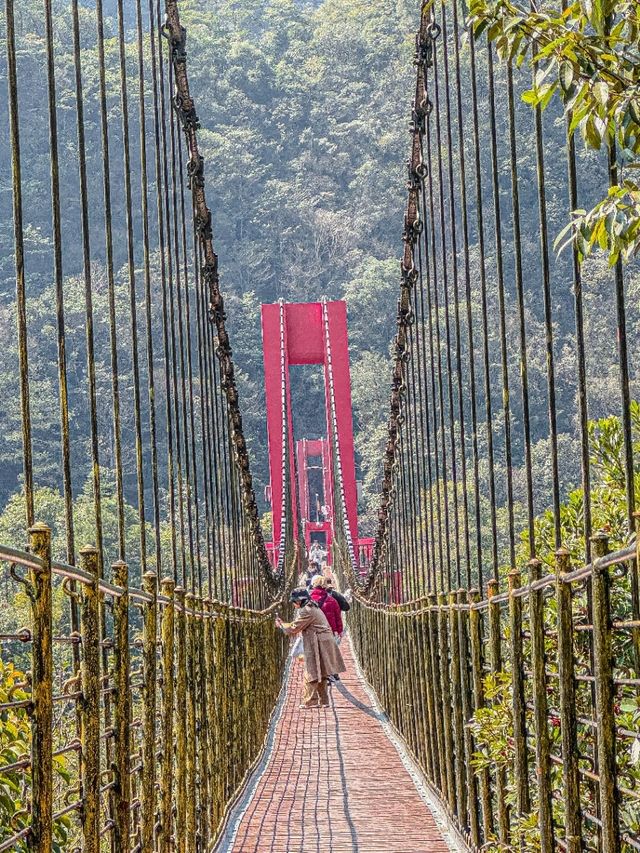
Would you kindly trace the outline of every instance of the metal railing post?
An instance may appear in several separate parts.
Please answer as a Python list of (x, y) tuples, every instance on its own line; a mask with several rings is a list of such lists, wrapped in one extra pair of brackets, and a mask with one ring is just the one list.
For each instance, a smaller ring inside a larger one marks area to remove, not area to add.
[(570, 553), (564, 549), (559, 549), (556, 553), (556, 592), (557, 608), (559, 689), (563, 767), (564, 831), (565, 841), (567, 853), (579, 853), (582, 849), (580, 795), (576, 709), (575, 670), (575, 662), (573, 644), (572, 598), (571, 584), (563, 582), (563, 576), (570, 570)]
[(455, 815), (456, 805), (455, 775), (454, 766), (454, 752), (451, 699), (451, 674), (449, 658), (449, 638), (448, 634), (449, 624), (447, 602), (447, 596), (442, 592), (438, 597), (438, 611), (439, 651), (441, 690), (442, 706), (444, 730), (447, 794), (449, 809)]
[[(534, 725), (536, 744), (536, 756), (539, 808), (539, 822), (541, 853), (553, 853), (554, 848), (551, 798), (552, 794), (550, 777), (551, 765), (548, 720), (546, 666), (544, 623), (544, 603), (542, 590), (531, 588), (529, 596), (532, 672), (532, 685), (534, 709)], [(529, 582), (533, 584), (541, 578), (541, 561), (534, 559), (529, 562)]]
[(124, 590), (123, 594), (115, 597), (113, 605), (114, 627), (114, 641), (113, 658), (114, 680), (113, 686), (115, 695), (114, 710), (114, 798), (115, 810), (112, 816), (114, 822), (113, 837), (115, 851), (127, 851), (129, 847), (131, 824), (131, 800), (130, 755), (131, 751), (130, 730), (130, 654), (128, 634), (129, 621), (128, 567), (124, 561), (118, 561), (112, 565), (113, 582)]
[(608, 567), (600, 567), (597, 561), (608, 553), (608, 538), (604, 533), (592, 537), (594, 562), (592, 568), (593, 620), (593, 635), (595, 675), (595, 709), (596, 713), (600, 816), (603, 848), (608, 853), (619, 853), (621, 846), (619, 816), (619, 795), (617, 783), (616, 750), (616, 725), (614, 707), (614, 695), (610, 598), (610, 576)]
[(423, 696), (424, 716), (424, 735), (426, 742), (425, 746), (427, 758), (426, 770), (431, 782), (435, 783), (439, 775), (435, 715), (433, 705), (431, 683), (432, 678), (431, 671), (431, 660), (428, 630), (428, 623), (424, 612), (418, 614), (416, 618), (417, 640), (420, 656), (421, 675), (420, 679)]
[(521, 572), (514, 568), (508, 575), (510, 645), (514, 755), (514, 775), (516, 802), (515, 807), (518, 818), (522, 818), (529, 813), (530, 807), (526, 721), (526, 706), (524, 684), (524, 666), (522, 620), (522, 598), (513, 594), (521, 585)]
[(457, 595), (459, 607), (460, 678), (461, 686), (461, 709), (463, 716), (463, 720), (466, 790), (470, 840), (477, 848), (480, 844), (480, 830), (477, 779), (474, 767), (472, 763), (474, 748), (473, 738), (469, 723), (473, 713), (473, 697), (469, 669), (470, 654), (469, 645), (469, 620), (468, 595), (465, 590), (460, 590)]
[[(181, 587), (176, 587), (174, 592), (176, 605), (176, 652), (175, 675), (176, 680), (175, 707), (176, 789), (176, 822), (174, 834), (175, 840), (175, 847), (178, 853), (183, 853), (186, 849), (185, 838), (186, 830), (187, 792), (187, 750), (186, 701), (187, 684), (186, 673), (187, 666), (185, 596), (185, 590)], [(172, 748), (171, 744), (166, 748)]]
[[(490, 660), (491, 671), (495, 674), (502, 672), (501, 625), (500, 605), (493, 602), (498, 592), (499, 585), (497, 579), (492, 579), (487, 582), (489, 634)], [(497, 767), (496, 771), (495, 784), (495, 796), (497, 804), (497, 814), (498, 836), (501, 843), (507, 845), (509, 841), (510, 830), (509, 821), (509, 813), (506, 801), (506, 793), (507, 781), (505, 768)]]
[(164, 599), (161, 622), (162, 646), (162, 740), (160, 784), (160, 816), (159, 853), (170, 853), (172, 847), (173, 793), (174, 764), (173, 760), (174, 716), (174, 669), (175, 623), (174, 594), (175, 584), (172, 578), (163, 578), (161, 585), (161, 592)]
[(153, 600), (144, 603), (143, 612), (143, 683), (142, 690), (143, 712), (142, 773), (141, 796), (141, 840), (142, 850), (152, 850), (154, 846), (154, 833), (156, 801), (156, 712), (157, 660), (157, 575), (152, 572), (146, 572), (143, 578), (143, 589)]
[(452, 702), (453, 731), (455, 764), (456, 802), (456, 814), (460, 824), (464, 826), (467, 816), (467, 794), (464, 763), (465, 759), (464, 744), (464, 727), (462, 709), (462, 693), (460, 663), (459, 610), (456, 592), (450, 592), (448, 597), (449, 609), (449, 628), (450, 638)]
[(100, 699), (101, 689), (100, 618), (99, 567), (98, 550), (88, 545), (80, 551), (81, 568), (93, 577), (91, 583), (82, 584), (81, 597), (81, 636), (82, 644), (81, 677), (82, 694), (81, 707), (81, 760), (82, 828), (85, 853), (100, 853)]
[(218, 697), (213, 710), (215, 738), (215, 776), (213, 781), (215, 794), (216, 810), (216, 823), (221, 818), (226, 800), (228, 772), (227, 767), (228, 758), (227, 713), (227, 705), (228, 695), (226, 691), (226, 608), (220, 607), (214, 620), (214, 695)]
[(196, 845), (196, 816), (198, 797), (196, 770), (196, 675), (195, 652), (195, 625), (196, 621), (195, 610), (195, 596), (191, 593), (187, 593), (185, 600), (186, 612), (186, 718), (187, 722), (186, 775), (187, 793), (186, 826), (185, 830), (186, 838), (185, 850), (189, 853), (195, 853)]
[(30, 551), (41, 561), (39, 567), (31, 569), (27, 589), (31, 598), (33, 622), (32, 641), (32, 708), (31, 729), (32, 733), (31, 756), (32, 778), (32, 816), (30, 842), (34, 850), (45, 851), (51, 850), (53, 825), (53, 746), (52, 727), (53, 715), (52, 594), (51, 549), (51, 529), (43, 523), (36, 523), (29, 530)]
[(200, 849), (208, 850), (209, 776), (210, 771), (208, 745), (208, 719), (206, 711), (207, 699), (207, 677), (205, 637), (209, 619), (205, 617), (205, 613), (202, 599), (198, 597), (197, 602), (198, 615), (197, 622), (196, 660), (197, 666), (196, 689), (196, 728), (198, 739), (198, 763), (200, 786), (200, 792), (198, 822), (198, 830)]
[(430, 648), (434, 711), (435, 715), (439, 771), (438, 777), (435, 781), (443, 798), (447, 798), (447, 770), (444, 725), (442, 709), (442, 701), (439, 656), (438, 627), (438, 617), (437, 600), (435, 595), (429, 594), (429, 607), (427, 612), (428, 624), (428, 640)]
[(205, 680), (205, 692), (206, 704), (203, 710), (203, 715), (206, 719), (207, 749), (207, 763), (209, 772), (208, 789), (209, 808), (207, 822), (210, 837), (214, 834), (217, 824), (216, 818), (215, 787), (211, 775), (215, 770), (215, 720), (214, 711), (216, 698), (214, 685), (215, 669), (214, 636), (214, 622), (216, 617), (213, 612), (211, 599), (205, 599), (204, 608), (208, 618), (204, 620), (205, 641), (204, 646), (206, 675)]
[[(482, 659), (481, 617), (480, 612), (474, 605), (480, 601), (480, 595), (478, 589), (470, 590), (469, 597), (470, 610), (469, 615), (469, 626), (471, 653), (471, 664), (473, 703), (474, 713), (485, 706)], [(486, 768), (479, 771), (479, 786), (482, 820), (483, 836), (485, 841), (490, 837), (493, 827), (493, 819), (489, 773)]]

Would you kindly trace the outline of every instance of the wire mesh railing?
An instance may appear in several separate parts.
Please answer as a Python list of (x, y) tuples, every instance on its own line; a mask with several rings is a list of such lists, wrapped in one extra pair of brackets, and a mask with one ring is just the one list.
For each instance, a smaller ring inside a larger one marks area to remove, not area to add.
[[(619, 135), (603, 133), (600, 153), (587, 130), (584, 97), (614, 72), (616, 50), (637, 76), (637, 52), (624, 46), (634, 27), (633, 11), (612, 8), (604, 24), (576, 23), (587, 7), (547, 4), (535, 7), (477, 1), (468, 9), (463, 3), (423, 4), (416, 44), (416, 85), (412, 111), (407, 203), (388, 435), (375, 551), (364, 579), (350, 573), (356, 589), (350, 624), (361, 665), (463, 838), (474, 849), (629, 851), (640, 845), (638, 786), (639, 705), (637, 502), (638, 407), (636, 266), (623, 267), (619, 254), (583, 257), (588, 234), (578, 231), (559, 255), (551, 245), (576, 213), (612, 193), (634, 156), (618, 147)], [(617, 113), (630, 139), (639, 131), (635, 116)], [(608, 69), (585, 61), (588, 51), (607, 52)], [(573, 134), (581, 132), (589, 147), (580, 153)], [(565, 36), (572, 45), (566, 54), (558, 45)], [(345, 545), (342, 564), (351, 570)]]
[(488, 583), (488, 597), (482, 600), (477, 590), (435, 594), (396, 607), (358, 599), (351, 620), (352, 638), (368, 679), (376, 688), (396, 728), (403, 735), (465, 841), (475, 849), (493, 845), (497, 848), (590, 850), (635, 849), (640, 845), (636, 753), (639, 736), (637, 702), (639, 680), (633, 639), (639, 624), (629, 613), (629, 561), (636, 557), (635, 545), (609, 554), (606, 535), (593, 537), (594, 563), (574, 569), (567, 550), (558, 550), (554, 573), (543, 575), (540, 561), (531, 561), (525, 578), (515, 569), (509, 576), (508, 590), (499, 594), (494, 580)]
[(174, 0), (26, 4), (8, 0), (0, 17), (0, 154), (0, 213), (12, 229), (0, 228), (0, 286), (18, 326), (0, 357), (11, 404), (7, 404), (2, 486), (5, 503), (0, 550), (0, 850), (191, 851), (211, 848), (233, 795), (258, 756), (281, 683), (286, 647), (272, 620), (296, 571), (290, 517), (276, 566), (270, 567), (260, 526), (205, 192), (204, 159), (198, 146), (199, 121), (189, 86), (185, 32)]
[[(3, 657), (2, 732), (3, 744), (0, 774), (4, 788), (14, 794), (14, 810), (2, 827), (0, 850), (32, 849), (133, 850), (210, 849), (225, 817), (227, 805), (257, 759), (280, 688), (287, 643), (273, 629), (273, 614), (279, 602), (262, 611), (251, 611), (191, 595), (167, 577), (158, 590), (154, 573), (145, 574), (142, 590), (129, 586), (127, 563), (115, 562), (110, 582), (100, 580), (97, 548), (87, 547), (80, 552), (80, 567), (68, 567), (51, 561), (51, 530), (41, 523), (30, 530), (30, 551), (1, 551), (3, 563), (25, 590), (31, 613), (28, 627), (3, 639), (4, 649), (17, 642), (29, 649), (14, 657), (29, 663), (24, 677)], [(65, 637), (54, 634), (54, 597), (57, 579), (76, 600), (80, 611), (80, 629)]]

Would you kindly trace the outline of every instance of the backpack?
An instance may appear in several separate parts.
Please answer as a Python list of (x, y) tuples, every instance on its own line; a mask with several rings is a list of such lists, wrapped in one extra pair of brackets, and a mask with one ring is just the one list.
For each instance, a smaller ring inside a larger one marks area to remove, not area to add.
[(350, 609), (350, 605), (344, 596), (336, 590), (330, 590), (329, 593), (338, 603), (342, 612), (348, 612)]

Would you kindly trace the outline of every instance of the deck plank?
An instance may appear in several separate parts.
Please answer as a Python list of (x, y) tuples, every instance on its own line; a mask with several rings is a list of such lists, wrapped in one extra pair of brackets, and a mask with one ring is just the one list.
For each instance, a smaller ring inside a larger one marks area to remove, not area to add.
[(251, 799), (234, 818), (233, 827), (219, 849), (220, 853), (449, 853), (450, 849), (432, 814), (386, 733), (357, 673), (349, 645), (344, 643), (343, 650), (348, 670), (331, 692), (331, 708), (299, 711), (302, 683), (302, 663), (294, 662), (282, 712), (275, 729), (272, 749)]

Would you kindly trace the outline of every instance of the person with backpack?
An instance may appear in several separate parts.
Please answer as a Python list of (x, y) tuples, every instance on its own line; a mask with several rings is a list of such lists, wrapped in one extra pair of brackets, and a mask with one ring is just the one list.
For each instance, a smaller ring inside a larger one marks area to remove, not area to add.
[(341, 612), (348, 612), (350, 609), (350, 603), (344, 595), (334, 588), (333, 580), (326, 580), (326, 588), (329, 594), (338, 602)]
[[(327, 581), (322, 575), (317, 575), (312, 579), (311, 598), (322, 610), (333, 632), (336, 645), (340, 645), (342, 635), (344, 629), (342, 621), (340, 604), (328, 591), (326, 587)], [(341, 679), (337, 671), (329, 675), (329, 679), (333, 684)]]
[(321, 575), (317, 575), (312, 578), (310, 597), (320, 608), (326, 617), (329, 624), (336, 638), (341, 637), (343, 632), (343, 626), (340, 606), (337, 600), (331, 596), (325, 586), (326, 582), (325, 578)]

